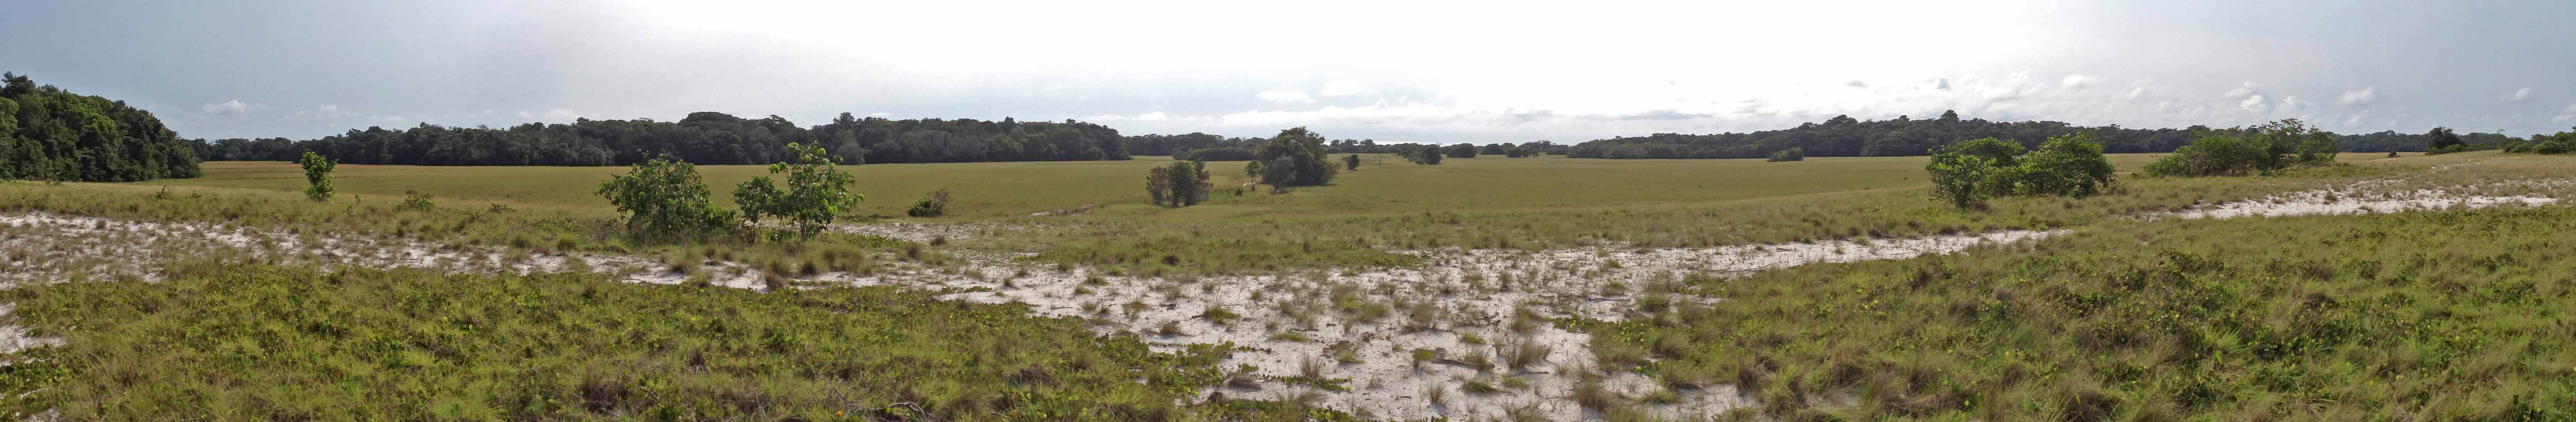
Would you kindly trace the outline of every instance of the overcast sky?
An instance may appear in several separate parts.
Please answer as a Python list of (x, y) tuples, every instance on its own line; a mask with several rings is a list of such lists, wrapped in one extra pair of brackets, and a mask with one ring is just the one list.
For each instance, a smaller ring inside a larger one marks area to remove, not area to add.
[(1125, 3), (1095, 2), (449, 1), (425, 2), (16, 0), (0, 5), (0, 68), (86, 94), (125, 100), (154, 111), (185, 138), (317, 137), (356, 128), (568, 122), (576, 118), (677, 120), (693, 110), (782, 117), (812, 126), (842, 111), (893, 118), (1076, 119), (1106, 124), (1128, 134), (1203, 132), (1264, 137), (1288, 126), (1308, 126), (1332, 138), (1441, 142), (1580, 141), (1614, 136), (1775, 129), (1843, 114), (1864, 119), (1925, 118), (1953, 108), (1966, 117), (2134, 127), (2232, 126), (2295, 116), (2337, 132), (2422, 131), (2436, 125), (2520, 135), (2576, 125), (2576, 2), (2381, 1), (1891, 2), (1776, 1), (1448, 3), (1294, 1)]

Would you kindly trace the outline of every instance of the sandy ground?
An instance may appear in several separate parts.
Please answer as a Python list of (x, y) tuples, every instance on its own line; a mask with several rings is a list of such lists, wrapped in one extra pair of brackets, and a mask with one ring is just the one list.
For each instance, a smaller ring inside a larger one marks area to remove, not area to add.
[[(1909, 258), (2046, 238), (2063, 231), (2002, 231), (1967, 235), (1696, 248), (1581, 248), (1540, 251), (1458, 250), (1407, 251), (1426, 261), (1424, 269), (1343, 270), (1243, 276), (1143, 277), (1035, 268), (1010, 253), (954, 250), (964, 263), (940, 268), (905, 263), (873, 274), (825, 273), (802, 279), (804, 285), (893, 285), (967, 289), (948, 298), (987, 303), (1027, 303), (1038, 315), (1084, 318), (1103, 334), (1134, 334), (1165, 349), (1198, 344), (1231, 344), (1239, 348), (1221, 367), (1248, 365), (1254, 369), (1207, 393), (1241, 398), (1302, 400), (1379, 419), (1538, 417), (1549, 421), (1599, 418), (1599, 413), (1577, 406), (1571, 396), (1586, 374), (1598, 376), (1603, 389), (1631, 398), (1666, 388), (1644, 374), (1601, 369), (1586, 334), (1559, 329), (1551, 320), (1569, 318), (1615, 321), (1652, 315), (1643, 309), (1661, 301), (1721, 301), (1680, 292), (1679, 281), (1690, 274), (1722, 277), (1810, 263)], [(136, 222), (37, 213), (0, 216), (0, 283), (52, 282), (125, 277), (155, 280), (161, 263), (184, 259), (229, 259), (268, 263), (428, 268), (489, 273), (593, 271), (640, 283), (682, 283), (691, 275), (668, 271), (658, 258), (581, 253), (516, 253), (501, 247), (431, 245), (417, 242), (203, 224)], [(2140, 219), (2269, 217), (2553, 204), (2557, 198), (2530, 196), (2474, 196), (2451, 190), (2371, 191), (2368, 186), (2348, 186), (2207, 206)], [(1698, 417), (1756, 404), (1727, 385), (1677, 389), (1678, 403), (1643, 407), (1662, 417)], [(968, 239), (1008, 227), (897, 223), (837, 227), (845, 231), (930, 243)], [(762, 270), (740, 263), (713, 261), (699, 265), (713, 284), (750, 289), (767, 288)], [(0, 352), (58, 344), (60, 339), (32, 337), (21, 327), (0, 325)], [(1500, 389), (1482, 394), (1461, 390), (1471, 380)], [(1427, 350), (1430, 358), (1416, 362), (1414, 350)]]

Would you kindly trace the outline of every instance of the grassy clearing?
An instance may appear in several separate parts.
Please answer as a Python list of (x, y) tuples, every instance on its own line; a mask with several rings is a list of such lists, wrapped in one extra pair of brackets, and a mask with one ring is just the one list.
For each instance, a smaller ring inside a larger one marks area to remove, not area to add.
[(892, 288), (835, 288), (765, 294), (734, 289), (614, 283), (587, 275), (475, 276), (368, 270), (323, 274), (300, 268), (209, 266), (168, 282), (85, 282), (26, 287), (4, 293), (17, 306), (13, 322), (68, 339), (67, 345), (28, 353), (39, 360), (6, 367), (1, 385), (18, 415), (52, 408), (68, 419), (536, 420), (637, 419), (673, 420), (1026, 419), (1166, 419), (1302, 417), (1306, 410), (1278, 403), (1236, 402), (1181, 405), (1220, 379), (1218, 350), (1203, 347), (1177, 353), (1155, 353), (1133, 337), (1096, 337), (1079, 318), (1031, 318), (1025, 306), (936, 301), (936, 293)]
[(1676, 386), (1732, 383), (1762, 399), (1766, 414), (1794, 419), (1828, 415), (1851, 419), (2012, 420), (2564, 420), (2576, 414), (2576, 295), (2576, 208), (2541, 207), (2476, 211), (2118, 224), (2089, 229), (2012, 251), (1992, 250), (1908, 260), (1802, 266), (1735, 279), (1695, 278), (1691, 287), (1726, 301), (1679, 305), (1656, 317), (1594, 327), (1596, 348), (1651, 350), (1661, 361), (1635, 367)]
[[(1647, 247), (1706, 246), (1874, 236), (1908, 236), (2015, 228), (2070, 227), (2110, 218), (2311, 188), (2494, 154), (2475, 153), (2397, 158), (2346, 153), (2343, 159), (2361, 164), (2259, 178), (2125, 179), (2119, 192), (2091, 198), (2005, 198), (1982, 212), (1959, 213), (1924, 196), (1923, 157), (1820, 158), (1776, 164), (1759, 160), (1611, 160), (1544, 158), (1463, 159), (1436, 166), (1417, 166), (1383, 155), (1364, 156), (1362, 170), (1344, 173), (1333, 186), (1303, 188), (1289, 194), (1220, 194), (1208, 205), (1169, 209), (1143, 204), (1142, 175), (1162, 157), (1123, 162), (1049, 162), (868, 165), (847, 167), (861, 180), (857, 190), (874, 196), (858, 212), (896, 216), (918, 193), (948, 187), (959, 193), (949, 221), (999, 221), (1026, 228), (994, 233), (994, 249), (1044, 252), (1038, 259), (1149, 274), (1161, 272), (1236, 273), (1284, 268), (1409, 266), (1414, 258), (1382, 250), (1454, 247), (1528, 249), (1614, 242)], [(338, 174), (343, 192), (381, 197), (388, 207), (402, 191), (418, 190), (455, 206), (499, 203), (551, 216), (566, 227), (532, 231), (521, 225), (499, 231), (513, 237), (531, 233), (612, 241), (599, 229), (609, 210), (590, 190), (614, 168), (345, 166)], [(235, 196), (258, 196), (300, 189), (301, 175), (286, 163), (210, 163), (206, 179), (168, 182)], [(756, 166), (703, 166), (711, 186), (722, 187), (764, 171)], [(1211, 170), (1222, 187), (1242, 182), (1239, 162), (1216, 162)], [(2130, 171), (2156, 158), (2156, 154), (2111, 154), (2114, 164)], [(1071, 216), (1031, 216), (1027, 213), (1102, 205)], [(158, 189), (156, 185), (87, 185), (126, 191)]]

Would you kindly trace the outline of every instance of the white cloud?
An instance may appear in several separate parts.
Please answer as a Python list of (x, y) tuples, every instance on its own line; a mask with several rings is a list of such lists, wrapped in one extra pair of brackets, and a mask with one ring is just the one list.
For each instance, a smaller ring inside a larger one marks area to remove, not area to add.
[(1949, 90), (1951, 86), (1949, 78), (1940, 78), (1935, 81), (1935, 88), (1941, 90)]
[(1367, 85), (1354, 82), (1342, 81), (1330, 81), (1322, 86), (1319, 94), (1324, 97), (1341, 97), (1362, 94), (1375, 91)]
[(2250, 81), (2242, 83), (2240, 87), (2227, 91), (2224, 96), (2231, 99), (2238, 99), (2252, 97), (2260, 97), (2262, 92), (2259, 85)]
[(2239, 107), (2246, 110), (2255, 111), (2262, 111), (2266, 109), (2266, 99), (2264, 95), (2258, 94), (2251, 94), (2238, 103)]
[(521, 111), (516, 114), (520, 119), (534, 119), (534, 116), (529, 112), (525, 111)]
[(357, 116), (357, 113), (346, 111), (333, 104), (324, 104), (312, 110), (300, 110), (281, 117), (281, 119), (293, 121), (330, 121), (346, 119)]
[(218, 115), (229, 115), (236, 116), (259, 112), (264, 112), (270, 109), (267, 105), (256, 103), (244, 103), (235, 99), (222, 103), (202, 104), (201, 109), (204, 113)]
[(2347, 125), (2361, 125), (2368, 114), (2368, 110), (2363, 111), (2357, 112), (2349, 116), (2344, 122)]
[(1847, 87), (1856, 88), (1867, 88), (1868, 86), (1865, 82), (1858, 80), (1851, 80), (1844, 83), (1843, 86)]
[(2292, 111), (2304, 109), (2314, 104), (2295, 95), (2285, 95), (2278, 104), (2279, 108), (2284, 111)]
[(1170, 116), (1162, 112), (1150, 112), (1136, 116), (1136, 120), (1151, 121), (1156, 121), (1169, 120)]
[(1313, 100), (1305, 91), (1297, 89), (1273, 89), (1263, 91), (1256, 95), (1257, 98), (1281, 103), (1302, 102), (1312, 102)]
[(2561, 114), (2553, 118), (2553, 122), (2565, 122), (2571, 120), (2576, 120), (2576, 104), (2572, 104), (2561, 111), (2563, 112)]
[(543, 120), (569, 122), (586, 116), (570, 110), (559, 108), (549, 110), (542, 115)]
[(2500, 99), (2511, 101), (2520, 101), (2528, 99), (2531, 96), (2533, 89), (2526, 87), (2525, 88), (2521, 88), (2513, 92), (2502, 95)]
[(2339, 100), (2339, 104), (2348, 106), (2359, 105), (2366, 105), (2375, 102), (2378, 98), (2375, 86), (2354, 90), (2344, 92)]
[(882, 118), (894, 116), (892, 113), (884, 112), (876, 112), (874, 113), (870, 113), (869, 116), (874, 117), (878, 117)]
[(2075, 90), (2083, 90), (2103, 80), (2100, 78), (2077, 74), (2072, 74), (2063, 78), (2060, 84), (2060, 89)]
[(2146, 87), (2136, 87), (2121, 96), (2122, 99), (2135, 100), (2143, 98), (2148, 94)]

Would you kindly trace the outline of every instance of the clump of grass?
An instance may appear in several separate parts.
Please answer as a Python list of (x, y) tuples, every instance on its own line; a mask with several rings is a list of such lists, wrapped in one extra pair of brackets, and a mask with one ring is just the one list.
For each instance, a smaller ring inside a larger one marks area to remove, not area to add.
[(1209, 321), (1214, 324), (1221, 325), (1231, 325), (1232, 322), (1242, 316), (1233, 312), (1224, 307), (1216, 305), (1208, 305), (1198, 317)]
[(1460, 390), (1468, 393), (1481, 395), (1490, 394), (1502, 391), (1501, 389), (1497, 388), (1483, 378), (1472, 378), (1462, 383)]

